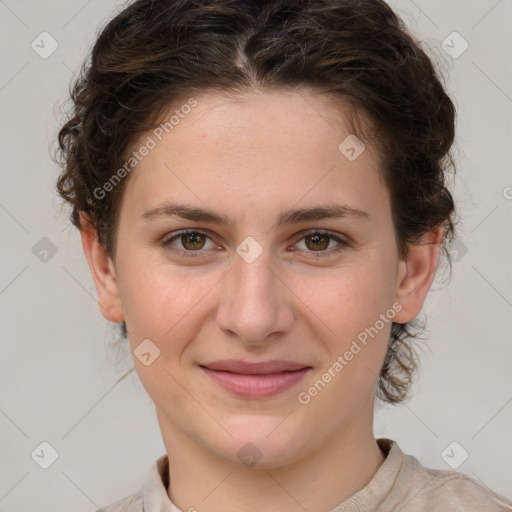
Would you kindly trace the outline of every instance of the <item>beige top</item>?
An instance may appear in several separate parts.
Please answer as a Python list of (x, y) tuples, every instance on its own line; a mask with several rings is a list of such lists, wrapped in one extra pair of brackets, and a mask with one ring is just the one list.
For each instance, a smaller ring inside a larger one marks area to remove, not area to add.
[[(396, 442), (381, 437), (377, 442), (386, 459), (369, 483), (362, 489), (340, 504), (330, 512), (366, 512), (371, 511), (392, 512), (499, 512), (512, 511), (512, 501), (496, 493), (464, 474), (449, 470), (437, 470), (423, 467), (414, 456), (404, 454)], [(144, 485), (139, 491), (96, 512), (184, 512), (172, 503), (167, 494), (167, 489), (169, 480), (167, 455), (163, 455), (154, 462)]]

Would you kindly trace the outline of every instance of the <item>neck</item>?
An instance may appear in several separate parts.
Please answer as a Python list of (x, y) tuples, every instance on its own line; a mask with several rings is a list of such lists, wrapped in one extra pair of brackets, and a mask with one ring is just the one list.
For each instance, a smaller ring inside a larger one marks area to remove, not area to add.
[(315, 452), (293, 464), (265, 469), (248, 468), (213, 454), (165, 421), (164, 417), (157, 413), (169, 460), (170, 482), (167, 492), (170, 500), (183, 511), (219, 512), (247, 512), (257, 510), (279, 510), (283, 512), (303, 512), (307, 510), (330, 512), (344, 501), (367, 485), (382, 464), (385, 459), (373, 435), (372, 421), (364, 423), (370, 428), (364, 429), (359, 425), (355, 425), (342, 433), (325, 439)]

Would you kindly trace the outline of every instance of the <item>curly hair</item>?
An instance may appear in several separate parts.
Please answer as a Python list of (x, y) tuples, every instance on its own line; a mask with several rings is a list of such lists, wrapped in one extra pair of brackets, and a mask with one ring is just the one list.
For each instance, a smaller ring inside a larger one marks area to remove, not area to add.
[[(390, 193), (395, 237), (400, 259), (406, 259), (410, 245), (421, 243), (422, 236), (432, 228), (443, 225), (442, 251), (451, 263), (446, 245), (454, 239), (455, 205), (447, 186), (447, 173), (455, 168), (451, 152), (455, 128), (455, 107), (444, 88), (441, 75), (436, 65), (407, 30), (405, 24), (383, 0), (137, 0), (126, 6), (103, 27), (70, 90), (71, 109), (58, 134), (57, 162), (63, 167), (56, 186), (60, 197), (72, 207), (70, 220), (79, 230), (81, 214), (93, 225), (107, 254), (114, 258), (121, 197), (128, 177), (106, 194), (95, 193), (123, 166), (138, 135), (157, 126), (164, 112), (182, 98), (206, 91), (242, 92), (254, 88), (289, 88), (304, 87), (334, 99), (341, 105), (350, 106), (349, 121), (358, 137), (374, 145), (382, 157), (382, 178)], [(385, 402), (398, 403), (408, 398), (414, 372), (420, 364), (411, 341), (419, 335), (417, 319), (408, 323), (393, 323), (386, 356), (379, 376), (376, 396)], [(124, 321), (120, 326), (123, 340), (129, 335)], [(362, 119), (370, 120), (371, 130), (363, 130)]]

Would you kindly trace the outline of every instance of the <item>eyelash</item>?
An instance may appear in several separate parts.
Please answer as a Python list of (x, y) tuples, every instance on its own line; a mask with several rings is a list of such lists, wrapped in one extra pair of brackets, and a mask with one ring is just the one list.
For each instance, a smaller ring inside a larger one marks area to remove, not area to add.
[[(183, 235), (190, 234), (199, 234), (211, 238), (207, 232), (197, 229), (191, 229), (185, 230), (170, 234), (173, 236), (164, 238), (161, 242), (164, 249), (180, 256), (190, 258), (203, 257), (201, 253), (205, 250), (201, 249), (195, 251), (191, 250), (187, 250), (187, 251), (176, 248), (171, 242)], [(330, 256), (340, 252), (346, 248), (351, 246), (351, 243), (342, 239), (328, 231), (319, 229), (311, 229), (300, 233), (301, 236), (296, 243), (308, 236), (315, 235), (322, 235), (327, 236), (339, 243), (337, 247), (328, 251), (305, 251), (314, 254), (309, 257), (317, 258)]]

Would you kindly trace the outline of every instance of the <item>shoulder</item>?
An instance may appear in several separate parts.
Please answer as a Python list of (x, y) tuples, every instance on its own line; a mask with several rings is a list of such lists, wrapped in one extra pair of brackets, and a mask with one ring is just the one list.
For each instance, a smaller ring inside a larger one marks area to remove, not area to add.
[(128, 496), (111, 504), (96, 511), (97, 512), (143, 512), (143, 504), (142, 493), (143, 492), (139, 491)]
[(157, 459), (152, 463), (144, 484), (135, 492), (124, 498), (98, 510), (95, 512), (145, 512), (144, 503), (146, 503), (146, 510), (160, 510), (163, 503), (172, 506), (165, 508), (169, 510), (174, 510), (167, 494), (168, 474), (168, 459), (166, 453)]
[(413, 455), (404, 455), (403, 462), (396, 484), (406, 490), (404, 498), (404, 510), (418, 511), (445, 510), (469, 512), (473, 511), (502, 512), (512, 511), (512, 501), (494, 492), (484, 485), (465, 474), (450, 470), (444, 470), (425, 468)]

